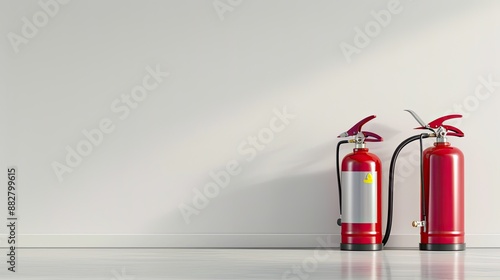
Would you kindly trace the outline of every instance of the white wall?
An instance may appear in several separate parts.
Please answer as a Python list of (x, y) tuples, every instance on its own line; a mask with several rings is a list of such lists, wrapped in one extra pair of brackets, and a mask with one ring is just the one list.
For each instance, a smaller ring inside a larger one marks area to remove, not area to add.
[[(497, 123), (500, 100), (500, 29), (499, 3), (494, 1), (401, 1), (399, 5), (386, 1), (365, 1), (363, 5), (344, 1), (78, 1), (48, 6), (53, 16), (43, 23), (45, 13), (37, 1), (0, 1), (0, 32), (4, 38), (0, 43), (1, 142), (0, 167), (17, 166), (19, 170), (18, 213), (20, 246), (261, 246), (282, 247), (319, 246), (317, 237), (331, 236), (334, 243), (339, 241), (337, 186), (335, 176), (335, 137), (366, 115), (378, 116), (364, 128), (384, 136), (385, 142), (369, 146), (384, 162), (384, 200), (389, 159), (398, 143), (416, 132), (411, 129), (418, 125), (403, 109), (414, 109), (428, 122), (447, 113), (463, 111), (464, 119), (454, 123), (466, 133), (466, 138), (450, 140), (466, 154), (466, 229), (468, 246), (500, 246), (500, 224), (496, 222), (500, 192), (497, 179), (498, 165), (494, 159), (499, 156)], [(395, 247), (416, 247), (419, 239), (417, 230), (409, 225), (419, 214), (418, 169), (410, 163), (416, 144), (402, 152), (397, 184), (393, 233), (389, 245)], [(66, 145), (73, 149), (85, 138), (81, 131), (96, 129), (102, 120), (110, 122), (114, 129), (86, 156), (59, 180), (52, 166), (55, 161), (66, 165)], [(223, 170), (228, 163), (240, 173), (230, 176), (230, 183), (211, 199), (208, 205), (186, 223), (179, 209), (180, 204), (192, 206), (195, 193), (213, 180), (208, 173)], [(389, 4), (393, 11), (390, 22), (347, 59), (340, 46), (343, 42), (354, 45), (356, 27), (363, 29), (374, 20), (371, 11), (387, 10)], [(127, 95), (148, 76), (147, 66), (169, 72), (128, 115), (124, 115), (121, 95)], [(273, 124), (283, 131), (274, 133), (268, 144), (251, 159), (247, 139), (268, 128), (276, 113), (284, 109), (295, 116), (287, 125)], [(490, 92), (481, 87), (480, 77), (494, 81)], [(34, 14), (39, 26), (36, 31), (25, 26), (24, 16), (32, 23)], [(0, 191), (0, 208), (6, 208), (6, 189)], [(0, 226), (1, 246), (5, 246), (6, 228)], [(214, 3), (227, 10), (219, 16)], [(2, 209), (0, 220), (7, 219)]]

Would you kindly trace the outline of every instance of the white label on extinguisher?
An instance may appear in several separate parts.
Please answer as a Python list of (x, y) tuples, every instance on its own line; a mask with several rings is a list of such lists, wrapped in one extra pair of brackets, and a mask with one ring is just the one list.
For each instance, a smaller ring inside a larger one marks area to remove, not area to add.
[(342, 223), (377, 223), (377, 172), (343, 171), (341, 179), (342, 183)]

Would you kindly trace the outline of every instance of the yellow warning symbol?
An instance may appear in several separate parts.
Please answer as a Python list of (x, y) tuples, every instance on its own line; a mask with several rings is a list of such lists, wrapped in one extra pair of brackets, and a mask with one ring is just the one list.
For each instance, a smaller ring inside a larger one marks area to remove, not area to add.
[(363, 182), (367, 184), (369, 184), (373, 183), (373, 181), (372, 174), (370, 173), (368, 173), (365, 178)]

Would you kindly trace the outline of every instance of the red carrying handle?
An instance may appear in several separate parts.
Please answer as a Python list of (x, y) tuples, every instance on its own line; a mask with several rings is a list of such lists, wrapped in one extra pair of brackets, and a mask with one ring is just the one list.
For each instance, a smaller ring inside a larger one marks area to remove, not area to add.
[(455, 127), (447, 125), (442, 125), (448, 132), (447, 131), (447, 135), (452, 136), (460, 137), (464, 137), (464, 133), (459, 129)]
[(365, 142), (379, 142), (383, 141), (383, 138), (379, 135), (375, 133), (366, 131), (362, 131), (365, 137)]

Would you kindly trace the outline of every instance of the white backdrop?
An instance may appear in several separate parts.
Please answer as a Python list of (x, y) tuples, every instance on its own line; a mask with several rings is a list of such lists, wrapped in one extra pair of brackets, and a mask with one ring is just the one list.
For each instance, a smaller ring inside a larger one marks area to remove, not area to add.
[[(367, 115), (378, 116), (364, 127), (383, 136), (386, 141), (368, 145), (384, 162), (384, 200), (386, 195), (388, 162), (397, 144), (415, 133), (416, 121), (402, 109), (414, 109), (427, 122), (448, 113), (463, 113), (463, 120), (450, 122), (464, 131), (466, 138), (450, 140), (466, 155), (466, 240), (469, 246), (500, 246), (500, 225), (497, 221), (499, 189), (496, 178), (498, 149), (497, 109), (500, 104), (500, 3), (493, 1), (363, 1), (265, 1), (261, 0), (169, 1), (99, 1), (12, 0), (0, 2), (0, 32), (4, 38), (0, 43), (1, 144), (0, 165), (4, 170), (13, 165), (18, 167), (19, 246), (31, 247), (60, 246), (196, 246), (319, 247), (317, 237), (331, 236), (332, 245), (339, 243), (338, 200), (335, 167), (336, 136)], [(418, 147), (416, 143), (402, 151), (397, 176), (394, 225), (389, 247), (418, 247), (418, 231), (409, 224), (419, 216), (418, 166), (414, 159)], [(0, 191), (0, 207), (6, 210), (6, 188)], [(5, 246), (7, 227), (0, 227), (0, 246)], [(6, 220), (6, 211), (0, 210), (0, 220)]]

